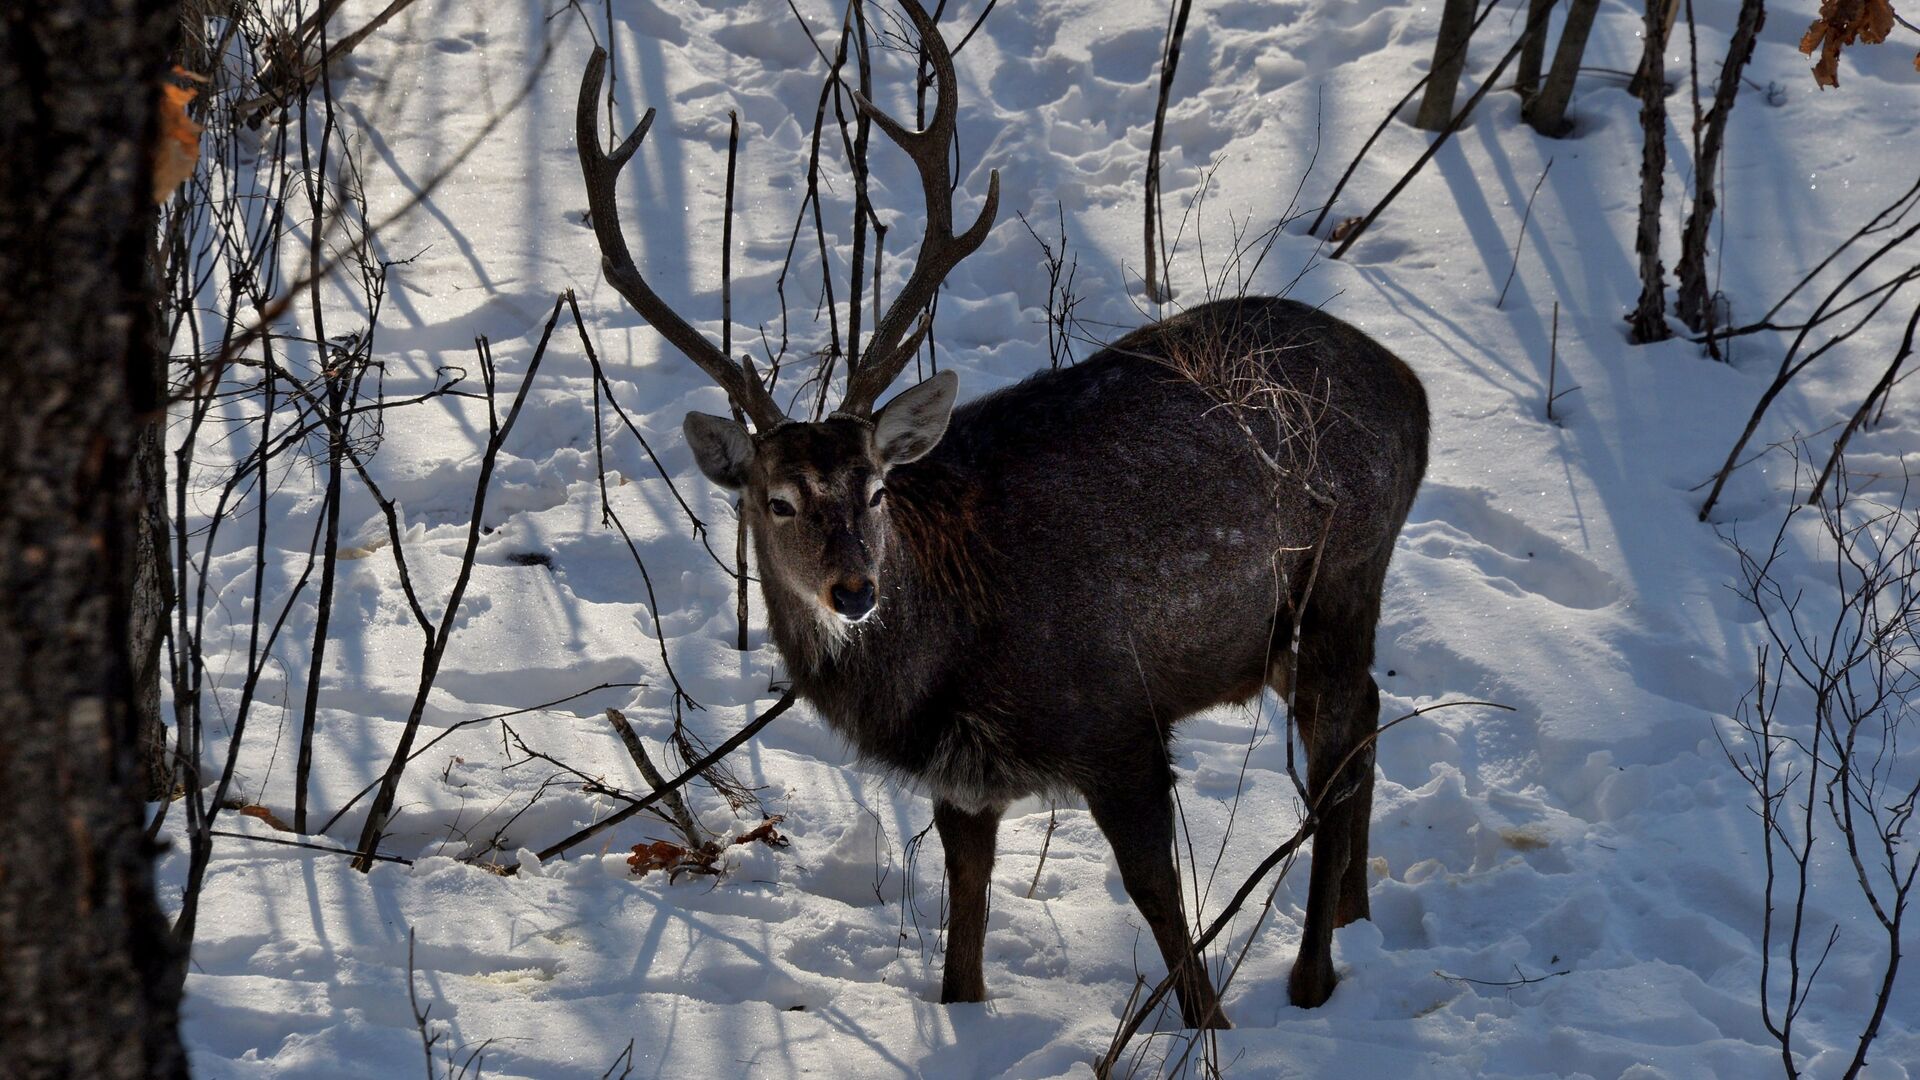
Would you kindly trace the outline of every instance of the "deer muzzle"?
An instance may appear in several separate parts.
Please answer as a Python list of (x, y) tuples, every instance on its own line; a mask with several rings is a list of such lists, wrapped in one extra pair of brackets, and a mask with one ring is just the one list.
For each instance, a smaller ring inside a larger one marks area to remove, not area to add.
[(876, 591), (872, 579), (862, 576), (851, 576), (833, 584), (829, 590), (831, 605), (835, 613), (850, 621), (858, 621), (870, 613), (876, 605)]

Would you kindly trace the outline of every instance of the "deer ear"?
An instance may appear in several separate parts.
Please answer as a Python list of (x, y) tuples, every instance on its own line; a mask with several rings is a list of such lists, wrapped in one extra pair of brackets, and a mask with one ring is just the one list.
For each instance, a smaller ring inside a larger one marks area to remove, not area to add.
[(874, 416), (874, 440), (883, 459), (889, 466), (918, 460), (932, 450), (947, 428), (957, 393), (958, 377), (952, 370), (939, 373), (896, 396)]
[(685, 418), (682, 431), (702, 473), (717, 485), (730, 490), (738, 490), (747, 485), (748, 471), (755, 452), (751, 437), (743, 426), (727, 418), (691, 411)]

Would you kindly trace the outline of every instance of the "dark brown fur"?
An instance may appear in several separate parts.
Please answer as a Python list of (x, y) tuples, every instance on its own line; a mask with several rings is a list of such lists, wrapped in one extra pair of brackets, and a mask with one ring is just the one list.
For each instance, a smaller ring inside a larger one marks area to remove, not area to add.
[(951, 470), (932, 464), (922, 468), (902, 467), (890, 473), (887, 482), (890, 520), (930, 592), (963, 609), (985, 612), (992, 608), (996, 600), (989, 573), (996, 554), (988, 549), (979, 516), (975, 489)]

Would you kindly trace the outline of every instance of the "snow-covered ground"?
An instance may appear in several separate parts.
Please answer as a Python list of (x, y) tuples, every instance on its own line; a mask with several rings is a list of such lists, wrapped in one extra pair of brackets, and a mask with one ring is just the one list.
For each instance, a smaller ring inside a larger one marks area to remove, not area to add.
[[(1337, 933), (1338, 991), (1321, 1010), (1292, 1009), (1284, 993), (1307, 890), (1304, 867), (1286, 878), (1259, 933), (1249, 908), (1220, 955), (1248, 954), (1228, 993), (1219, 1059), (1244, 1076), (1765, 1076), (1781, 1067), (1757, 1007), (1762, 869), (1751, 794), (1721, 753), (1761, 635), (1722, 532), (1769, 537), (1790, 497), (1792, 459), (1779, 450), (1740, 471), (1710, 525), (1695, 520), (1701, 493), (1785, 347), (1775, 334), (1740, 339), (1729, 367), (1682, 342), (1629, 346), (1640, 147), (1636, 104), (1610, 76), (1590, 75), (1573, 100), (1576, 138), (1549, 141), (1518, 122), (1516, 97), (1496, 93), (1341, 263), (1322, 261), (1300, 223), (1285, 231), (1250, 285), (1325, 305), (1398, 351), (1424, 379), (1434, 405), (1432, 468), (1396, 555), (1378, 638), (1383, 720), (1437, 700), (1482, 697), (1515, 710), (1447, 709), (1398, 725), (1380, 742), (1370, 921)], [(867, 770), (802, 706), (734, 756), (793, 846), (736, 848), (724, 877), (631, 878), (624, 854), (665, 830), (636, 819), (560, 859), (503, 878), (457, 859), (504, 828), (504, 853), (543, 847), (618, 807), (567, 788), (533, 799), (548, 765), (507, 765), (498, 724), (474, 724), (439, 743), (407, 773), (385, 849), (418, 861), (356, 874), (341, 857), (231, 839), (216, 846), (188, 982), (187, 1036), (198, 1076), (409, 1076), (424, 1067), (407, 993), (410, 929), (417, 994), (460, 1057), (483, 1041), (490, 1076), (599, 1076), (631, 1042), (634, 1076), (1088, 1076), (1139, 974), (1158, 979), (1161, 961), (1089, 816), (1065, 805), (1031, 898), (1049, 807), (1016, 805), (1002, 828), (987, 945), (988, 1004), (939, 1005), (941, 864), (928, 801)], [(420, 391), (488, 334), (507, 390), (516, 388), (557, 292), (574, 288), (618, 396), (723, 550), (731, 551), (731, 504), (696, 472), (678, 429), (686, 410), (724, 411), (723, 397), (602, 281), (573, 145), (572, 112), (591, 31), (555, 4), (423, 0), (362, 47), (334, 90), (361, 134), (374, 212), (398, 206), (516, 93), (548, 41), (555, 47), (536, 88), (417, 211), (380, 240), (399, 266), (377, 340), (390, 398)], [(620, 534), (600, 525), (589, 366), (563, 322), (496, 473), (479, 559), (422, 733), (611, 682), (639, 682), (513, 719), (527, 745), (630, 789), (641, 785), (602, 711), (623, 708), (658, 754), (672, 716), (653, 620), (712, 744), (773, 702), (782, 664), (758, 621), (746, 655), (733, 649), (732, 582), (702, 549), (645, 454), (610, 412), (602, 417), (614, 500), (653, 579), (654, 611)], [(1001, 3), (960, 55), (963, 218), (999, 169), (1003, 209), (986, 245), (953, 274), (940, 306), (939, 348), (971, 397), (1046, 365), (1044, 268), (1017, 210), (1050, 238), (1063, 209), (1090, 333), (1139, 325), (1140, 194), (1168, 5), (1160, 0)], [(649, 105), (660, 115), (623, 185), (629, 238), (654, 287), (717, 338), (727, 111), (739, 110), (742, 148), (733, 291), (737, 343), (779, 326), (774, 284), (800, 198), (822, 63), (779, 0), (617, 0), (611, 17), (623, 125)], [(1167, 120), (1164, 190), (1172, 221), (1216, 166), (1174, 274), (1181, 301), (1202, 296), (1198, 238), (1215, 270), (1240, 221), (1265, 229), (1294, 197), (1316, 205), (1376, 122), (1427, 64), (1440, 7), (1368, 0), (1203, 0), (1195, 6)], [(1911, 183), (1920, 94), (1906, 49), (1854, 49), (1837, 91), (1817, 92), (1795, 44), (1813, 8), (1774, 11), (1749, 75), (1781, 93), (1743, 92), (1728, 145), (1717, 272), (1738, 320), (1756, 317), (1835, 243)], [(313, 796), (326, 815), (384, 768), (418, 679), (420, 647), (372, 501), (350, 486), (347, 530), (365, 550), (342, 565)], [(1199, 715), (1182, 727), (1176, 762), (1206, 920), (1299, 817), (1271, 702)], [(478, 402), (451, 399), (395, 414), (375, 474), (404, 507), (416, 583), (436, 614), (456, 569), (486, 419)], [(1839, 865), (1820, 863), (1816, 920), (1843, 928), (1800, 1023), (1806, 1051), (1849, 1049), (1878, 976), (1879, 935)], [(304, 600), (289, 623), (241, 756), (240, 795), (290, 817), (294, 733), (315, 612)], [(1825, 428), (1858, 400), (1898, 341), (1891, 317), (1816, 365), (1778, 405), (1754, 446)], [(224, 534), (207, 641), (237, 689), (251, 586), (245, 527)], [(905, 158), (875, 139), (875, 199), (892, 222), (886, 273), (897, 289), (922, 208)], [(277, 488), (268, 561), (298, 572), (320, 503), (315, 477), (300, 469)], [(1872, 1059), (1876, 1078), (1920, 1072), (1920, 975), (1907, 966)], [(1334, 216), (1365, 212), (1430, 138), (1396, 123), (1361, 166)], [(1856, 445), (1856, 468), (1896, 474), (1920, 448), (1902, 395)], [(1628, 70), (1638, 61), (1638, 7), (1605, 0), (1586, 64)], [(1677, 93), (1665, 224), (1671, 265), (1691, 167), (1684, 93)], [(1738, 4), (1698, 0), (1703, 78), (1716, 72)], [(1476, 85), (1517, 30), (1512, 6), (1492, 17), (1468, 67)], [(789, 288), (797, 343), (818, 344), (805, 239), (799, 286)], [(1510, 294), (1497, 309), (1528, 195), (1550, 158)], [(799, 8), (827, 49), (841, 6), (802, 0)], [(1558, 360), (1559, 424), (1543, 418), (1555, 302)], [(903, 54), (883, 52), (883, 98), (902, 105)], [(694, 806), (713, 827), (748, 827), (702, 788)], [(352, 845), (364, 800), (321, 842)], [(161, 886), (177, 904), (185, 858), (164, 861)], [(967, 2), (944, 23), (955, 41), (983, 5)], [(1817, 585), (1817, 565), (1795, 548), (1789, 569)], [(265, 823), (229, 814), (222, 827), (272, 833)], [(381, 4), (349, 4), (355, 26)]]

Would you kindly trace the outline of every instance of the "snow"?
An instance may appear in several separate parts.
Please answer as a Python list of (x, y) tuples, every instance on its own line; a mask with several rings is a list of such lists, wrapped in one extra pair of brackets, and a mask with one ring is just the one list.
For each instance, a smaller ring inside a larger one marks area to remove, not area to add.
[[(1638, 103), (1596, 75), (1574, 97), (1575, 138), (1549, 141), (1519, 123), (1515, 96), (1497, 92), (1341, 263), (1320, 261), (1302, 222), (1285, 230), (1249, 287), (1326, 304), (1412, 363), (1434, 402), (1432, 467), (1395, 556), (1378, 638), (1383, 720), (1438, 701), (1475, 697), (1512, 707), (1441, 709), (1383, 735), (1372, 831), (1372, 919), (1336, 934), (1337, 992), (1321, 1010), (1291, 1008), (1284, 993), (1306, 896), (1305, 867), (1284, 878), (1258, 934), (1251, 905), (1214, 955), (1248, 954), (1228, 992), (1218, 1060), (1244, 1076), (1762, 1076), (1781, 1067), (1757, 1007), (1762, 869), (1751, 794), (1721, 752), (1761, 637), (1723, 534), (1771, 536), (1793, 490), (1790, 451), (1773, 450), (1737, 474), (1711, 525), (1696, 521), (1702, 491), (1778, 362), (1784, 335), (1741, 338), (1727, 366), (1683, 342), (1630, 347), (1623, 318), (1638, 289), (1630, 237), (1638, 185)], [(722, 877), (630, 877), (625, 852), (666, 832), (637, 818), (544, 865), (530, 853), (618, 808), (570, 787), (533, 799), (544, 763), (508, 768), (498, 724), (472, 724), (436, 744), (408, 771), (383, 850), (418, 859), (357, 874), (338, 856), (225, 838), (215, 845), (188, 982), (185, 1027), (198, 1076), (403, 1076), (422, 1068), (409, 982), (459, 1058), (485, 1041), (485, 1071), (500, 1078), (600, 1075), (631, 1042), (636, 1076), (1089, 1076), (1139, 975), (1160, 977), (1159, 956), (1085, 810), (1063, 804), (1036, 884), (1049, 807), (1018, 804), (1002, 825), (986, 954), (988, 1004), (940, 1006), (942, 863), (927, 800), (862, 767), (803, 705), (733, 757), (793, 846), (733, 848)], [(510, 100), (551, 43), (533, 91), (379, 248), (401, 265), (377, 339), (390, 398), (422, 392), (487, 334), (511, 394), (560, 290), (574, 288), (618, 398), (724, 552), (731, 551), (731, 503), (698, 475), (678, 431), (686, 410), (724, 411), (724, 396), (647, 327), (601, 279), (572, 140), (572, 109), (590, 41), (583, 19), (542, 4), (419, 3), (366, 43), (335, 88), (363, 142), (375, 217), (397, 208)], [(655, 621), (710, 744), (771, 704), (783, 670), (754, 600), (753, 650), (733, 650), (732, 582), (700, 546), (652, 464), (610, 411), (602, 418), (612, 499), (653, 579), (653, 608), (619, 533), (600, 524), (589, 366), (565, 316), (493, 480), (476, 568), (420, 736), (609, 682), (630, 683), (509, 720), (530, 746), (631, 789), (642, 785), (602, 713), (618, 706), (658, 755), (672, 722)], [(1045, 273), (1016, 209), (1048, 237), (1062, 207), (1091, 332), (1139, 326), (1139, 203), (1167, 6), (1157, 0), (1000, 4), (962, 54), (960, 220), (1001, 171), (1000, 221), (942, 295), (938, 346), (971, 397), (1045, 366)], [(612, 20), (622, 126), (650, 105), (660, 114), (622, 185), (628, 237), (652, 285), (716, 340), (727, 111), (740, 112), (742, 149), (733, 290), (736, 343), (780, 325), (774, 283), (801, 193), (821, 63), (777, 0), (622, 0)], [(1302, 200), (1314, 205), (1429, 57), (1439, 5), (1241, 0), (1196, 4), (1168, 114), (1163, 183), (1170, 222), (1211, 175), (1173, 276), (1183, 302), (1202, 294), (1199, 237), (1215, 274), (1239, 221), (1272, 224), (1311, 164)], [(1920, 93), (1901, 47), (1850, 50), (1839, 91), (1815, 92), (1791, 12), (1767, 26), (1749, 77), (1784, 88), (1777, 108), (1747, 90), (1732, 118), (1716, 259), (1736, 320), (1755, 318), (1841, 238), (1908, 185)], [(414, 697), (421, 649), (372, 500), (349, 485), (347, 539), (324, 682), (312, 798), (324, 816), (380, 774)], [(1299, 816), (1271, 701), (1193, 717), (1175, 748), (1200, 918), (1208, 919)], [(436, 620), (458, 565), (486, 421), (481, 404), (454, 397), (391, 421), (374, 475), (403, 504), (413, 579)], [(1839, 861), (1820, 861), (1816, 918), (1844, 929), (1801, 1021), (1814, 1076), (1842, 1067), (1878, 979), (1880, 938)], [(240, 754), (239, 794), (291, 818), (292, 753), (314, 619), (310, 596), (295, 607)], [(1818, 364), (1783, 397), (1752, 448), (1824, 428), (1852, 408), (1898, 340), (1890, 317)], [(229, 709), (244, 673), (252, 522), (222, 533), (207, 639)], [(323, 489), (297, 469), (274, 492), (269, 597), (297, 575)], [(912, 169), (876, 138), (875, 199), (889, 223), (887, 278), (898, 289), (921, 211)], [(1920, 1071), (1920, 975), (1906, 967), (1871, 1061), (1880, 1080)], [(1396, 123), (1362, 164), (1333, 218), (1366, 211), (1430, 138)], [(1854, 444), (1856, 470), (1897, 474), (1920, 449), (1901, 400)], [(1585, 63), (1630, 70), (1638, 59), (1638, 10), (1606, 0)], [(1665, 220), (1672, 264), (1691, 160), (1683, 93), (1675, 95)], [(1699, 0), (1702, 76), (1716, 71), (1738, 4)], [(1528, 194), (1550, 158), (1511, 292), (1497, 309)], [(822, 342), (805, 284), (789, 288), (796, 344)], [(161, 890), (177, 906), (186, 861), (173, 815)], [(1558, 324), (1559, 424), (1543, 418), (1554, 303)], [(692, 805), (709, 826), (744, 831), (719, 798), (698, 788)], [(460, 861), (499, 832), (506, 878)], [(350, 847), (364, 820), (364, 800), (317, 840)], [(884, 103), (900, 106), (901, 54), (882, 52)], [(1466, 85), (1477, 85), (1505, 45), (1475, 45)], [(824, 45), (839, 7), (800, 4)], [(1145, 1065), (1183, 1050), (1167, 1017)], [(1793, 572), (1818, 586), (1816, 554), (1796, 540)], [(275, 836), (262, 821), (225, 814), (221, 827)], [(223, 759), (226, 727), (211, 723), (207, 762)], [(345, 21), (356, 26), (381, 5), (355, 0)], [(981, 5), (948, 18), (952, 41)], [(799, 281), (819, 271), (804, 241)]]

